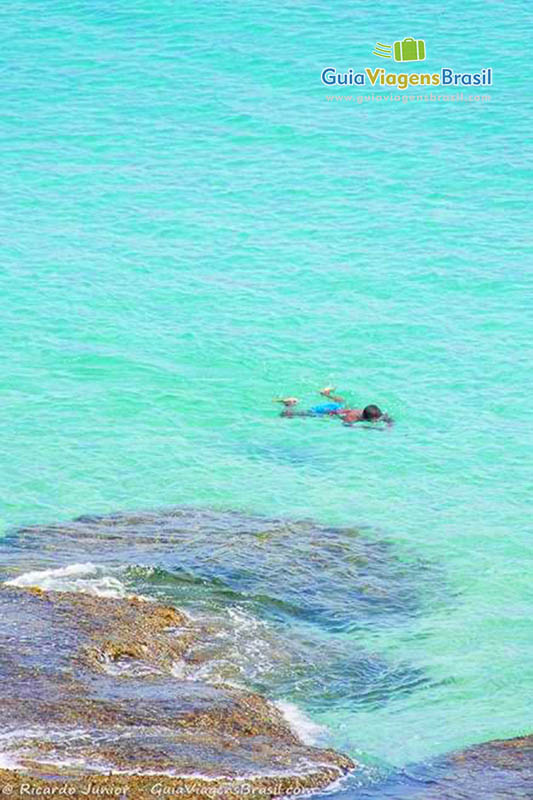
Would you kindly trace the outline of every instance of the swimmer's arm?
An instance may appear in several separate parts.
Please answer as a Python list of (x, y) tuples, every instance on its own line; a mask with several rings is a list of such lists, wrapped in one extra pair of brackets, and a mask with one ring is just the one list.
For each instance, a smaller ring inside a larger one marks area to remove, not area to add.
[[(371, 430), (384, 432), (386, 430), (391, 428), (395, 421), (387, 415), (384, 415), (378, 422), (384, 422), (384, 426), (373, 424), (366, 424), (358, 427), (360, 429)], [(344, 419), (342, 411), (334, 412), (341, 417), (343, 424), (350, 427), (359, 422), (367, 422), (362, 416), (358, 419), (352, 420), (348, 419), (348, 421)]]

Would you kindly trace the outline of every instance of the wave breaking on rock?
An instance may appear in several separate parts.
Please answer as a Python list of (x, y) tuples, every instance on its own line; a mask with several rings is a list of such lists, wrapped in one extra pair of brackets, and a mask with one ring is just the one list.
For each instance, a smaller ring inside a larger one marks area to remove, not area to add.
[(82, 594), (5, 586), (0, 589), (0, 610), (4, 622), (1, 632), (0, 678), (2, 682), (2, 746), (5, 756), (24, 775), (40, 778), (83, 780), (89, 776), (113, 774), (138, 783), (142, 776), (176, 782), (201, 796), (212, 796), (213, 781), (223, 783), (228, 796), (242, 788), (243, 782), (267, 796), (326, 786), (356, 766), (350, 759), (331, 750), (310, 747), (299, 740), (278, 708), (260, 695), (223, 684), (214, 685), (176, 678), (174, 664), (188, 658), (196, 637), (205, 637), (206, 631), (197, 631), (192, 620), (177, 609), (134, 598), (103, 598)]

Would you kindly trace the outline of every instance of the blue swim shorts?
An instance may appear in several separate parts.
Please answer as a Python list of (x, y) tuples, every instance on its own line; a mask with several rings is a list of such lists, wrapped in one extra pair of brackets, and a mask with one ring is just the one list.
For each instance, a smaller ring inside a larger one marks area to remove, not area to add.
[(318, 415), (326, 415), (331, 413), (342, 408), (342, 404), (338, 403), (325, 403), (316, 406), (309, 409), (309, 412)]

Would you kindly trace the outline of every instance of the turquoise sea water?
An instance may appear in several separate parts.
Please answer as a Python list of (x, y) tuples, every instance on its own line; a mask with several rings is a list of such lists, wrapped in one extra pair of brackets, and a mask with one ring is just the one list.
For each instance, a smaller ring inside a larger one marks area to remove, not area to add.
[[(67, 519), (78, 514), (186, 505), (365, 528), (370, 539), (386, 539), (406, 565), (421, 559), (438, 574), (439, 590), (421, 615), (404, 624), (356, 633), (353, 643), (392, 661), (407, 663), (429, 678), (419, 690), (364, 709), (339, 700), (303, 710), (328, 729), (332, 746), (404, 766), (474, 742), (532, 732), (528, 701), (533, 690), (531, 555), (528, 506), (531, 494), (530, 364), (531, 354), (530, 92), (531, 51), (526, 35), (531, 10), (526, 2), (373, 4), (292, 2), (118, 3), (32, 1), (6, 3), (0, 13), (4, 43), (1, 58), (1, 355), (3, 392), (0, 407), (3, 529)], [(428, 71), (448, 66), (462, 72), (492, 65), (495, 80), (487, 103), (328, 102), (319, 75), (324, 66), (397, 68), (370, 55), (375, 44), (413, 35), (426, 40)], [(325, 383), (332, 383), (355, 404), (377, 403), (397, 419), (395, 428), (382, 433), (346, 428), (332, 420), (281, 420), (271, 398), (288, 392), (313, 405)]]

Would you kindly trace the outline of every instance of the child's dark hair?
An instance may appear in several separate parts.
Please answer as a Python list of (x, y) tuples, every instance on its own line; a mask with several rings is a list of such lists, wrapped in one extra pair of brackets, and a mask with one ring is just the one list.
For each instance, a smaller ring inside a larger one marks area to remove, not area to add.
[(371, 421), (375, 421), (380, 419), (383, 415), (383, 413), (378, 406), (372, 404), (367, 406), (363, 410), (362, 415), (364, 420)]

